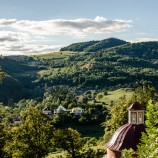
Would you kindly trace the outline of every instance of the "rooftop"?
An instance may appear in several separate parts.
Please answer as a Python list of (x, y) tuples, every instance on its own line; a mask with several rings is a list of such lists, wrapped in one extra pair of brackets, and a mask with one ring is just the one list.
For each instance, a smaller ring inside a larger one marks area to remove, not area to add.
[(116, 151), (120, 151), (124, 149), (128, 149), (131, 148), (135, 150), (137, 149), (137, 146), (140, 141), (141, 135), (141, 133), (145, 131), (145, 125), (143, 124), (136, 125), (134, 124), (127, 124), (129, 123), (126, 124), (122, 126), (116, 131), (111, 139), (106, 145), (106, 147), (112, 150)]
[(131, 106), (126, 109), (129, 110), (145, 110), (144, 107), (141, 106), (138, 102), (134, 102)]

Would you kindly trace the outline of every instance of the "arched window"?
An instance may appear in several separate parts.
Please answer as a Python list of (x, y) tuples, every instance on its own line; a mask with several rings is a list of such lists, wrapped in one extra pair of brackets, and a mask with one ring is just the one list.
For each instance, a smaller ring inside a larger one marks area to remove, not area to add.
[(143, 114), (144, 113), (140, 112), (138, 114), (138, 119), (139, 123), (142, 123), (143, 121)]
[(131, 112), (131, 122), (133, 123), (137, 123), (137, 112)]

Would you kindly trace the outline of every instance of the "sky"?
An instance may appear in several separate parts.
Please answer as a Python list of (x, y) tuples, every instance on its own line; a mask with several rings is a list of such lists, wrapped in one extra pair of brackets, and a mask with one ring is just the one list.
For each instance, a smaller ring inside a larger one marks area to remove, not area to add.
[(0, 54), (5, 55), (25, 55), (47, 53), (57, 51), (62, 47), (73, 43), (94, 40), (100, 40), (113, 37), (131, 42), (154, 41), (158, 41), (158, 22), (157, 18), (158, 12), (157, 5), (158, 7), (158, 0), (88, 0), (0, 0)]

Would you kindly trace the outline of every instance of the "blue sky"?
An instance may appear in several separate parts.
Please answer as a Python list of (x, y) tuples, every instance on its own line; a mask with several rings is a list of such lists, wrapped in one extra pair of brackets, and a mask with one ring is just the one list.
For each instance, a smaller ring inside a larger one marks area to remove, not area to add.
[(1, 54), (20, 54), (45, 53), (54, 51), (63, 46), (76, 42), (92, 40), (97, 40), (114, 37), (126, 40), (131, 42), (150, 41), (158, 40), (158, 22), (157, 18), (158, 12), (157, 5), (158, 7), (158, 0), (86, 0), (24, 0), (0, 0), (0, 44)]

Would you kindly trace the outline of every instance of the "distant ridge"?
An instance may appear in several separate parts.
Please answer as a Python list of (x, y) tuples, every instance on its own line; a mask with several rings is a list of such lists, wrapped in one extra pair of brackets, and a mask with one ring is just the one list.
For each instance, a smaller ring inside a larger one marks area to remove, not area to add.
[(105, 39), (100, 41), (91, 41), (85, 42), (75, 43), (70, 45), (66, 47), (61, 48), (60, 51), (68, 51), (83, 52), (83, 51), (88, 52), (93, 52), (98, 51), (100, 50), (109, 48), (122, 45), (129, 43), (127, 42), (126, 41), (115, 38), (107, 38), (109, 39)]

